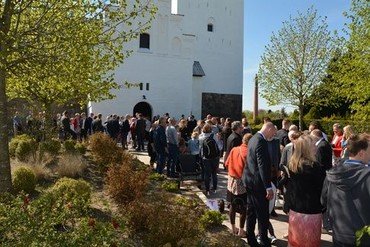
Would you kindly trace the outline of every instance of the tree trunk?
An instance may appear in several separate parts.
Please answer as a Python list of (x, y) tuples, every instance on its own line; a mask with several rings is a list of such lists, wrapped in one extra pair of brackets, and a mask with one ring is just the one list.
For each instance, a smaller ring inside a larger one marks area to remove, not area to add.
[(303, 131), (303, 116), (304, 106), (300, 104), (299, 107), (299, 130), (302, 131)]
[(12, 188), (11, 171), (9, 155), (8, 138), (9, 128), (8, 124), (7, 103), (6, 86), (7, 70), (6, 68), (7, 64), (7, 60), (9, 53), (10, 41), (8, 37), (9, 32), (11, 25), (11, 18), (13, 14), (14, 6), (14, 2), (11, 0), (6, 0), (5, 3), (2, 0), (3, 6), (3, 12), (0, 12), (0, 193), (7, 192), (11, 192)]
[(12, 189), (11, 171), (9, 155), (8, 138), (9, 129), (8, 124), (7, 103), (6, 88), (6, 74), (5, 69), (0, 67), (0, 193), (6, 192), (10, 192)]
[(43, 106), (44, 106), (45, 114), (45, 120), (43, 134), (45, 140), (51, 140), (55, 135), (55, 130), (54, 126), (53, 117), (52, 107), (50, 103), (44, 103)]

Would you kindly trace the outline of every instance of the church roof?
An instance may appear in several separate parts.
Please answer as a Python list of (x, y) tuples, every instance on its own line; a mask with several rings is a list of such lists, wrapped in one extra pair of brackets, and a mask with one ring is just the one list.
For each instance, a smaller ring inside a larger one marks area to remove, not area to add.
[(205, 74), (201, 65), (199, 62), (200, 61), (194, 61), (193, 66), (193, 76), (201, 77), (206, 75)]

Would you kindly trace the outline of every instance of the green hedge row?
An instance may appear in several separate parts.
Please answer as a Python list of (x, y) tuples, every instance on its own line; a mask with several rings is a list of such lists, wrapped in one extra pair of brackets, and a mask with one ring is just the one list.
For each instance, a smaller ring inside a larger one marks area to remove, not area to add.
[[(304, 119), (303, 128), (304, 130), (309, 128), (309, 124), (313, 121), (319, 122), (318, 123), (320, 127), (321, 125), (321, 130), (325, 132), (326, 134), (330, 136), (334, 133), (332, 133), (332, 128), (333, 124), (338, 123), (343, 127), (347, 125), (349, 125), (353, 126), (355, 130), (359, 133), (367, 132), (370, 133), (370, 123), (368, 122), (361, 122), (350, 120), (342, 120), (322, 119), (318, 119), (312, 120)], [(271, 121), (279, 128), (277, 129), (281, 129), (282, 125), (282, 119), (275, 119)], [(258, 124), (260, 125), (252, 125), (252, 129), (253, 133), (259, 131), (262, 126), (262, 124)], [(299, 126), (299, 120), (295, 119), (291, 120), (293, 124)]]

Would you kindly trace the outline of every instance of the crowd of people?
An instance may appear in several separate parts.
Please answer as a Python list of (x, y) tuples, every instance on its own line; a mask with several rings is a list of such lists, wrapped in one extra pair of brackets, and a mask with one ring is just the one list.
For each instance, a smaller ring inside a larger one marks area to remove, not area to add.
[[(275, 201), (282, 196), (284, 200), (283, 211), (289, 215), (289, 226), (287, 235), (289, 246), (320, 246), (321, 234), (333, 231), (333, 246), (355, 246), (355, 231), (370, 224), (370, 170), (368, 166), (370, 162), (370, 135), (366, 133), (357, 134), (349, 124), (343, 128), (338, 124), (333, 124), (333, 134), (330, 141), (327, 134), (320, 130), (317, 122), (312, 122), (307, 130), (301, 131), (287, 119), (282, 120), (282, 127), (279, 131), (269, 118), (265, 118), (263, 126), (257, 133), (253, 133), (245, 117), (240, 121), (233, 121), (229, 118), (219, 118), (209, 115), (205, 119), (197, 120), (192, 115), (187, 118), (183, 116), (178, 120), (166, 114), (149, 119), (139, 113), (134, 116), (109, 115), (104, 121), (101, 114), (75, 114), (72, 118), (67, 111), (55, 118), (55, 125), (61, 140), (72, 138), (82, 141), (95, 132), (105, 132), (125, 149), (131, 148), (137, 151), (147, 151), (150, 157), (150, 165), (155, 172), (172, 177), (178, 176), (179, 169), (179, 156), (183, 154), (194, 155), (201, 166), (206, 196), (217, 191), (218, 181), (219, 165), (223, 158), (224, 169), (228, 172), (227, 197), (232, 233), (246, 238), (251, 246), (270, 246), (276, 239), (273, 227), (269, 219), (277, 215), (274, 209)], [(15, 116), (13, 120), (15, 131), (22, 131), (19, 117)], [(240, 214), (239, 227), (235, 223), (236, 213)], [(258, 234), (255, 236), (255, 225), (258, 220)], [(42, 123), (37, 126), (42, 129)]]

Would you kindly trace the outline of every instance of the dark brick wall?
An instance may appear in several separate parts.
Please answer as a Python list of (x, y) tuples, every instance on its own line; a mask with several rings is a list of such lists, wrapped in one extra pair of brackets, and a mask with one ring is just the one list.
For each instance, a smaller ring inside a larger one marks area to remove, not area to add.
[(230, 117), (234, 120), (240, 120), (242, 112), (242, 95), (230, 94), (205, 93), (204, 93), (202, 93), (202, 118), (205, 118), (209, 113), (213, 116), (224, 117)]

